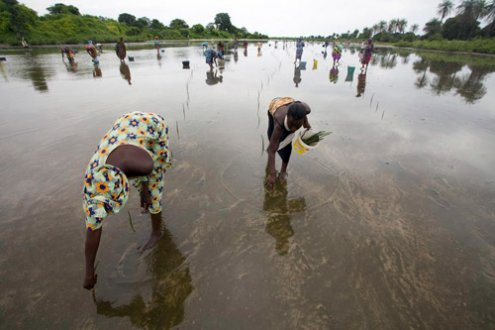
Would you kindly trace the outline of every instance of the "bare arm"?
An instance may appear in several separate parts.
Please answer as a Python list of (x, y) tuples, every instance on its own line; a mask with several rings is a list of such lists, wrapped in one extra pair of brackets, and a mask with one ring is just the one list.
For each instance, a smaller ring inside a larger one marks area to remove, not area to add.
[(97, 275), (95, 273), (94, 264), (100, 241), (102, 230), (101, 228), (93, 231), (91, 230), (87, 230), (86, 234), (85, 249), (86, 273), (83, 285), (84, 288), (89, 290), (93, 288), (96, 283), (97, 279)]
[(276, 172), (275, 165), (275, 155), (279, 147), (281, 134), (282, 134), (282, 129), (275, 123), (274, 128), (272, 135), (270, 139), (270, 143), (267, 149), (268, 157), (266, 169), (267, 175), (267, 180), (266, 185), (267, 183), (268, 188), (272, 188), (275, 181)]

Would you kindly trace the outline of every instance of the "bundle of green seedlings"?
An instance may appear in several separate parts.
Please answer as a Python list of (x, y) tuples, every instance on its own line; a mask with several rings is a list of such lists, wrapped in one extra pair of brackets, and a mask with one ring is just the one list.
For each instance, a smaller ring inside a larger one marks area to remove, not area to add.
[(320, 131), (310, 136), (306, 137), (305, 136), (305, 135), (307, 131), (302, 134), (301, 138), (304, 143), (309, 146), (312, 146), (323, 140), (324, 137), (332, 133), (331, 132), (321, 131)]

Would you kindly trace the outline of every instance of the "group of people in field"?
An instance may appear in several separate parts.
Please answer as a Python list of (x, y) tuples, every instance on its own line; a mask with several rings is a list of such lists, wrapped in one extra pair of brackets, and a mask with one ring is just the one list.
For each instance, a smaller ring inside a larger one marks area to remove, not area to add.
[[(128, 200), (132, 184), (139, 193), (141, 208), (150, 214), (151, 234), (143, 249), (153, 248), (162, 236), (162, 198), (164, 187), (164, 176), (167, 170), (171, 168), (171, 157), (169, 127), (165, 117), (160, 114), (136, 111), (122, 115), (116, 120), (99, 142), (86, 168), (83, 183), (83, 208), (85, 215), (86, 232), (85, 249), (85, 272), (83, 287), (87, 289), (93, 288), (98, 280), (95, 270), (95, 261), (101, 238), (103, 224), (108, 217), (121, 211)], [(269, 141), (265, 183), (267, 191), (272, 190), (277, 183), (285, 183), (287, 179), (287, 170), (292, 151), (292, 140), (296, 131), (302, 128), (311, 129), (308, 116), (311, 112), (310, 105), (290, 97), (277, 97), (270, 102), (267, 109), (268, 125), (267, 134)], [(204, 44), (203, 50), (207, 65), (212, 69), (218, 59), (223, 59), (225, 52), (225, 45), (219, 41), (216, 51)], [(95, 66), (99, 65), (99, 50), (90, 41), (85, 47)], [(374, 48), (371, 39), (365, 48), (361, 61), (364, 67), (368, 65)], [(115, 52), (123, 64), (126, 57), (126, 47), (122, 37), (115, 47)], [(301, 37), (296, 44), (296, 62), (301, 60), (305, 44)], [(66, 46), (62, 51), (70, 63), (75, 63), (74, 52)], [(342, 49), (338, 46), (334, 46), (332, 55), (337, 64), (341, 57)], [(282, 163), (278, 172), (276, 166), (276, 153), (280, 156)], [(243, 46), (247, 48), (247, 41)]]

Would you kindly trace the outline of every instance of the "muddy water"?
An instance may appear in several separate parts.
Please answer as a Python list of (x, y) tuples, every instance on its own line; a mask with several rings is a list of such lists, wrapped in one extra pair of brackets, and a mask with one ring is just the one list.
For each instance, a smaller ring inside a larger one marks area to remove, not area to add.
[[(265, 44), (259, 54), (254, 44), (229, 56), (224, 69), (209, 72), (198, 46), (166, 48), (158, 59), (154, 49), (128, 51), (136, 59), (122, 66), (112, 51), (103, 53), (96, 76), (88, 55), (81, 51), (76, 55), (77, 69), (65, 66), (57, 52), (4, 53), (8, 60), (0, 63), (0, 166), (0, 279), (0, 327), (5, 328), (268, 328), (359, 328), (384, 329), (415, 328), (491, 328), (495, 327), (495, 154), (492, 147), (495, 140), (495, 62), (494, 58), (457, 56), (440, 53), (417, 53), (379, 49), (366, 73), (360, 74), (357, 51), (347, 49), (338, 68), (332, 70), (330, 53), (325, 59), (320, 45), (310, 45), (304, 50), (305, 70), (293, 67), (294, 44), (285, 49), (280, 42), (277, 49)], [(169, 122), (175, 167), (165, 175), (164, 210), (164, 236), (156, 248), (141, 255), (138, 250), (150, 234), (149, 218), (140, 213), (135, 190), (124, 210), (106, 221), (97, 261), (98, 284), (94, 295), (82, 289), (84, 221), (81, 205), (82, 174), (97, 142), (119, 115), (135, 110), (161, 113)], [(271, 194), (263, 189), (268, 103), (275, 96), (290, 95), (311, 105), (310, 121), (313, 127), (334, 132), (315, 150), (304, 156), (292, 154), (287, 187), (279, 184)], [(182, 59), (191, 61), (190, 70), (182, 70)], [(357, 66), (350, 76), (348, 66)]]

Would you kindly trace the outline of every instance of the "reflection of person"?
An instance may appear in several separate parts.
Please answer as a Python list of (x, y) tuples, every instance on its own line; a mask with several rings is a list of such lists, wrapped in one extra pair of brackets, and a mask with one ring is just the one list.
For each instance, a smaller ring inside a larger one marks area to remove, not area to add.
[(184, 317), (184, 302), (193, 290), (192, 281), (186, 259), (181, 253), (173, 241), (171, 233), (164, 227), (162, 238), (157, 244), (157, 248), (153, 250), (147, 258), (150, 264), (149, 266), (152, 275), (151, 282), (151, 294), (148, 302), (140, 295), (136, 295), (127, 305), (114, 306), (115, 303), (99, 299), (96, 300), (97, 313), (109, 317), (128, 317), (132, 324), (138, 327), (150, 329), (169, 329), (181, 323)]
[(118, 43), (116, 44), (115, 48), (116, 54), (119, 58), (122, 63), (125, 61), (126, 55), (126, 46), (124, 42), (123, 37), (120, 37), (120, 39)]
[(367, 43), (362, 54), (361, 62), (362, 64), (362, 68), (366, 68), (367, 69), (369, 63), (372, 57), (372, 53), (374, 49), (374, 47), (372, 39), (368, 39)]
[(338, 64), (341, 58), (342, 54), (342, 49), (340, 45), (339, 45), (335, 42), (333, 46), (332, 52), (332, 56), (334, 65), (337, 63)]
[(93, 77), (98, 77), (98, 78), (102, 77), (102, 72), (100, 66), (99, 68), (99, 64), (95, 63), (93, 69)]
[(295, 87), (298, 87), (302, 80), (301, 75), (301, 70), (299, 66), (295, 66), (294, 70), (294, 74), (293, 81), (295, 83)]
[(218, 65), (217, 63), (217, 59), (218, 55), (217, 52), (210, 48), (209, 48), (205, 51), (205, 55), (206, 63), (210, 66), (210, 70), (214, 69), (213, 68), (213, 64)]
[(273, 191), (265, 190), (265, 196), (263, 206), (263, 210), (268, 213), (268, 217), (266, 227), (266, 232), (270, 235), (275, 238), (276, 242), (275, 248), (278, 254), (282, 256), (287, 254), (289, 250), (289, 238), (294, 235), (294, 231), (290, 223), (291, 217), (291, 213), (304, 211), (306, 208), (305, 198), (299, 198), (291, 200), (287, 200), (288, 193), (287, 188), (287, 184), (284, 182), (277, 182)]
[(311, 111), (310, 107), (305, 103), (297, 101), (290, 97), (279, 97), (272, 100), (269, 106), (268, 113), (268, 121), (269, 121), (267, 134), (270, 142), (267, 151), (268, 155), (267, 166), (267, 175), (266, 184), (269, 189), (273, 188), (276, 176), (275, 159), (275, 154), (277, 151), (283, 162), (280, 171), (280, 178), (285, 181), (287, 174), (287, 168), (292, 149), (291, 142), (295, 132), (302, 127), (307, 129), (311, 128), (307, 116)]
[(302, 37), (301, 37), (297, 40), (296, 45), (296, 57), (294, 63), (296, 63), (298, 59), (299, 61), (300, 62), (302, 57), (303, 51), (304, 46), (305, 48), (305, 44)]
[(206, 79), (205, 81), (207, 85), (214, 85), (220, 82), (221, 84), (223, 81), (223, 77), (222, 75), (218, 75), (217, 71), (215, 71), (211, 70), (206, 72)]
[(161, 237), (161, 202), (163, 187), (163, 175), (167, 167), (170, 167), (170, 152), (168, 146), (168, 127), (165, 121), (161, 116), (151, 113), (133, 112), (120, 117), (102, 139), (90, 161), (85, 174), (83, 194), (83, 205), (86, 215), (86, 241), (85, 245), (86, 271), (83, 287), (90, 290), (96, 283), (96, 275), (94, 269), (94, 264), (101, 236), (103, 220), (110, 215), (117, 213), (123, 208), (129, 197), (128, 179), (133, 179), (135, 186), (140, 190), (141, 206), (151, 214), (152, 231), (149, 239), (143, 249), (152, 248)]
[(363, 93), (364, 95), (366, 84), (366, 73), (365, 71), (361, 71), (361, 72), (358, 76), (357, 93), (356, 97), (360, 97)]
[(330, 82), (337, 83), (338, 79), (338, 76), (339, 72), (338, 67), (334, 64), (331, 69), (330, 72), (329, 76)]
[(123, 79), (127, 81), (130, 86), (131, 84), (131, 75), (129, 66), (126, 63), (122, 62), (120, 66), (120, 72), (123, 78)]

